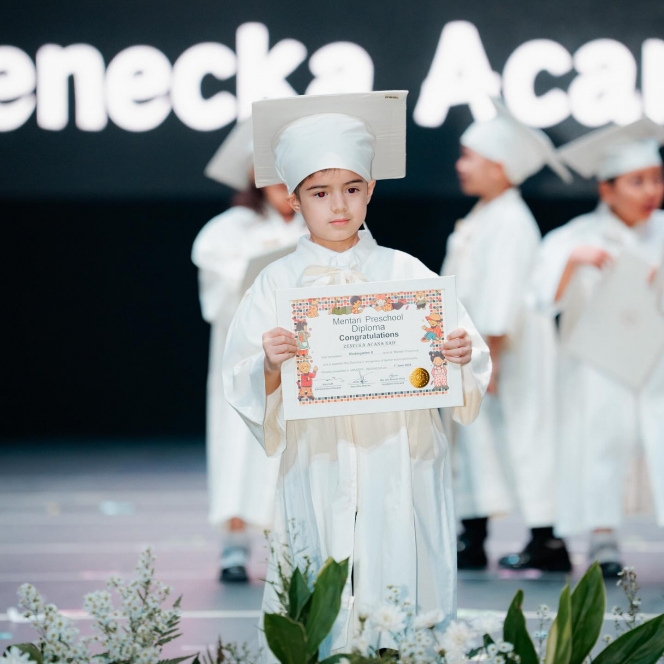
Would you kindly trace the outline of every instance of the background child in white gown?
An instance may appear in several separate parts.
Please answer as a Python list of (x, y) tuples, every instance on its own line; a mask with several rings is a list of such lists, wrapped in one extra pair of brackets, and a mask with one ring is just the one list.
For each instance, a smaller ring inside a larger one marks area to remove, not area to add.
[[(616, 531), (623, 518), (627, 476), (636, 459), (644, 457), (659, 525), (664, 524), (664, 358), (660, 358), (645, 385), (638, 392), (587, 363), (562, 353), (560, 371), (561, 464), (560, 470), (558, 530), (563, 536), (592, 531), (589, 560), (598, 560), (606, 577), (616, 576), (622, 568)], [(540, 306), (552, 316), (559, 312), (561, 332), (571, 329), (591, 299), (602, 278), (602, 274), (623, 251), (636, 254), (655, 269), (661, 266), (664, 255), (664, 213), (659, 209), (664, 199), (664, 179), (658, 145), (664, 138), (664, 129), (646, 119), (625, 127), (613, 127), (594, 132), (560, 149), (560, 156), (583, 176), (598, 178), (600, 205), (592, 212), (574, 219), (545, 237), (535, 280), (535, 293)]]
[(469, 427), (454, 427), (453, 448), (456, 510), (464, 526), (459, 538), (458, 569), (483, 569), (488, 565), (484, 545), (489, 517), (506, 514), (518, 508), (531, 531), (531, 539), (523, 550), (500, 559), (501, 566), (513, 569), (533, 568), (561, 572), (571, 571), (571, 564), (564, 542), (554, 536), (553, 527), (556, 517), (556, 453), (555, 410), (556, 346), (554, 322), (527, 305), (526, 297), (541, 238), (537, 223), (517, 187), (547, 164), (569, 182), (571, 175), (557, 157), (553, 144), (543, 132), (523, 125), (496, 99), (497, 116), (490, 121), (473, 123), (461, 136), (461, 155), (456, 164), (462, 192), (480, 199), (465, 219), (458, 222), (448, 242), (442, 274), (456, 274), (458, 293), (490, 348), (493, 368), (492, 379), (477, 420)]
[(242, 420), (227, 402), (223, 394), (222, 359), (228, 328), (242, 295), (241, 286), (248, 263), (255, 256), (287, 246), (293, 246), (306, 229), (301, 216), (295, 214), (287, 200), (288, 192), (282, 184), (258, 190), (253, 181), (251, 121), (236, 126), (205, 170), (208, 176), (239, 191), (231, 208), (209, 221), (198, 234), (192, 249), (192, 260), (199, 269), (200, 300), (203, 316), (211, 326), (207, 399), (207, 424), (206, 428), (208, 485), (210, 505), (209, 518), (211, 524), (223, 531), (220, 577), (223, 581), (247, 582), (247, 564), (250, 553), (250, 539), (247, 526), (262, 530), (271, 527), (278, 463), (266, 457)]

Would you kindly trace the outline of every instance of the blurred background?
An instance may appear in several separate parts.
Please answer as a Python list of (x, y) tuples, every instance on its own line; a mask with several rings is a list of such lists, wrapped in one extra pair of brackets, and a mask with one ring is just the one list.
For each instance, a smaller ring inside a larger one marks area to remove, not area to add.
[[(436, 271), (442, 262), (447, 234), (472, 203), (461, 198), (453, 168), (461, 131), (485, 108), (477, 96), (502, 91), (511, 110), (526, 122), (545, 128), (557, 145), (610, 121), (631, 122), (645, 110), (656, 120), (664, 120), (664, 5), (646, 0), (608, 4), (593, 0), (530, 4), (519, 0), (461, 3), (372, 1), (333, 13), (293, 1), (196, 2), (64, 0), (58, 3), (29, 0), (9, 11), (0, 24), (0, 215), (2, 222), (3, 346), (4, 413), (0, 427), (4, 439), (40, 437), (201, 437), (204, 432), (204, 396), (208, 329), (199, 316), (195, 270), (189, 258), (192, 240), (206, 221), (229, 206), (231, 191), (203, 177), (204, 166), (238, 118), (247, 117), (253, 100), (267, 96), (374, 89), (409, 89), (408, 178), (381, 183), (367, 219), (379, 242), (411, 252)], [(567, 188), (546, 170), (526, 183), (523, 192), (544, 232), (594, 206), (594, 184), (579, 180)]]
[[(221, 620), (237, 620), (225, 629), (233, 634), (253, 633), (261, 589), (253, 586), (246, 595), (216, 586), (217, 537), (207, 529), (204, 466), (205, 398), (209, 329), (200, 316), (196, 270), (190, 260), (191, 244), (204, 223), (229, 206), (233, 192), (203, 177), (203, 168), (238, 119), (247, 118), (253, 100), (290, 94), (409, 89), (408, 174), (405, 180), (380, 182), (367, 221), (379, 243), (411, 252), (437, 272), (443, 260), (447, 236), (474, 202), (461, 197), (454, 170), (460, 132), (486, 112), (486, 95), (502, 93), (511, 111), (525, 122), (545, 129), (557, 146), (609, 121), (626, 124), (645, 114), (664, 123), (664, 3), (651, 0), (527, 2), (520, 0), (423, 1), (367, 0), (355, 5), (256, 0), (139, 0), (9, 0), (0, 23), (0, 271), (3, 285), (0, 444), (0, 531), (0, 643), (21, 631), (3, 612), (22, 580), (35, 580), (65, 608), (79, 607), (81, 592), (97, 588), (110, 570), (129, 570), (144, 543), (156, 543), (167, 571), (162, 575), (208, 611), (211, 628), (189, 628), (185, 651), (210, 642)], [(523, 193), (544, 233), (595, 206), (596, 185), (578, 179), (567, 187), (546, 169), (523, 186)], [(646, 523), (627, 536), (626, 551), (657, 579), (655, 560), (663, 551), (658, 531)], [(490, 606), (486, 576), (460, 586), (460, 605), (470, 609)], [(496, 553), (514, 550), (526, 535), (519, 521), (508, 523)], [(554, 604), (561, 582), (534, 588), (531, 609), (542, 599)], [(508, 580), (492, 608), (505, 608), (517, 582)], [(661, 591), (654, 587), (644, 610), (661, 612)]]

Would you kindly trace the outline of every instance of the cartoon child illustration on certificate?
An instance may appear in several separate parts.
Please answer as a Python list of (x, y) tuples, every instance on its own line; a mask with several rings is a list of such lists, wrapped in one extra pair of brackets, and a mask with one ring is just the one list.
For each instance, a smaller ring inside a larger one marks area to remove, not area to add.
[(298, 349), (297, 353), (300, 358), (308, 357), (310, 348), (309, 338), (312, 334), (308, 331), (307, 320), (300, 320), (295, 322), (296, 341)]
[(448, 390), (447, 363), (441, 351), (437, 350), (429, 353), (433, 366), (431, 370), (431, 383), (433, 386), (434, 390), (440, 390), (444, 392)]
[(439, 314), (434, 312), (425, 317), (428, 325), (421, 326), (425, 333), (421, 340), (423, 342), (431, 342), (432, 345), (442, 340), (443, 336), (443, 332), (441, 324), (442, 322), (442, 316)]
[(298, 370), (299, 374), (298, 381), (298, 398), (301, 402), (306, 399), (312, 400), (314, 399), (313, 388), (313, 380), (317, 376), (318, 367), (314, 367), (312, 372), (310, 361), (305, 360), (298, 363)]

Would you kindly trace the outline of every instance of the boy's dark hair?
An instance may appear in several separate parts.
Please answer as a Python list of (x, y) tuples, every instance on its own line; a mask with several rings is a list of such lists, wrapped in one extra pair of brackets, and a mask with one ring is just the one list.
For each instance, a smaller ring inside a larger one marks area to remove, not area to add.
[(359, 296), (352, 296), (350, 299), (350, 301), (351, 305), (352, 305), (358, 302), (361, 302), (361, 297)]
[(429, 353), (431, 362), (433, 362), (436, 357), (438, 357), (443, 360), (445, 360), (445, 358), (443, 354), (440, 350), (436, 350), (434, 351), (430, 351)]
[(299, 320), (295, 322), (295, 327), (296, 331), (301, 331), (307, 328), (307, 321), (305, 320)]
[(266, 201), (264, 191), (256, 187), (252, 177), (249, 187), (242, 191), (236, 193), (232, 200), (232, 206), (239, 206), (248, 208), (256, 213), (264, 215), (266, 211)]

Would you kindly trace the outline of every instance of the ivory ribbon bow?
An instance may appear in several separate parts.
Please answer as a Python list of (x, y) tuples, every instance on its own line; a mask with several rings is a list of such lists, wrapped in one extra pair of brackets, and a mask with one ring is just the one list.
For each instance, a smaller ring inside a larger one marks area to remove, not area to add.
[(300, 276), (297, 283), (298, 287), (324, 286), (331, 285), (347, 284), (370, 281), (363, 274), (348, 267), (339, 267), (314, 265), (306, 268)]

